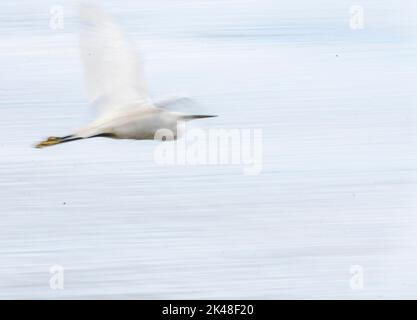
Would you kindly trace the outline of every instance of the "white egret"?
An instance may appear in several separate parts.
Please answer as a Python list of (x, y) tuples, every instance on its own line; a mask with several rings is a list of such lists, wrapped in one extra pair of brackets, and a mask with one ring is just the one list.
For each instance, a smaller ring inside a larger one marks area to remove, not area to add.
[(212, 115), (191, 115), (180, 112), (169, 111), (160, 104), (154, 103), (147, 93), (145, 85), (142, 59), (119, 27), (100, 8), (81, 6), (80, 15), (85, 24), (80, 34), (81, 59), (83, 63), (87, 85), (87, 90), (90, 103), (98, 109), (99, 115), (97, 119), (83, 128), (70, 135), (62, 137), (51, 137), (37, 144), (37, 149), (66, 142), (96, 137), (107, 137), (121, 139), (154, 139), (155, 133), (160, 129), (168, 129), (173, 133), (173, 137), (177, 138), (177, 121), (213, 117)]

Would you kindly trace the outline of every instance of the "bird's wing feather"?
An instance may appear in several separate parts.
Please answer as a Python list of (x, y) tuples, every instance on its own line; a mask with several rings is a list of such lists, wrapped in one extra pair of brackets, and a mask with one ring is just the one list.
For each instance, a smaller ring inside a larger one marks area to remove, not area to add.
[(176, 96), (172, 96), (162, 99), (154, 101), (154, 105), (157, 107), (162, 108), (167, 110), (178, 111), (183, 111), (185, 112), (194, 111), (198, 108), (200, 108), (200, 106), (195, 100), (185, 96), (181, 96), (177, 95)]
[(80, 42), (81, 56), (84, 67), (88, 95), (90, 103), (97, 107), (100, 112), (106, 114), (120, 111), (126, 108), (147, 108), (152, 106), (152, 102), (146, 92), (142, 59), (119, 27), (100, 9), (96, 7), (84, 6), (80, 6), (80, 15), (83, 23), (80, 35)]

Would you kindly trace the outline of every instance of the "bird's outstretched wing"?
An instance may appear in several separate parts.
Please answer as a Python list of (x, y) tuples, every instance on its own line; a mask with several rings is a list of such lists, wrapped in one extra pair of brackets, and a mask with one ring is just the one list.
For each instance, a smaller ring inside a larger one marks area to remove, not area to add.
[(196, 112), (196, 110), (201, 109), (201, 107), (195, 100), (185, 96), (174, 95), (176, 96), (172, 96), (161, 99), (154, 101), (154, 104), (156, 107), (172, 111), (189, 112)]
[(106, 114), (120, 111), (127, 108), (147, 108), (152, 106), (152, 102), (146, 92), (142, 58), (129, 41), (119, 26), (114, 23), (111, 18), (107, 15), (98, 7), (86, 6), (81, 6), (79, 9), (82, 25), (80, 35), (80, 42), (81, 56), (84, 68), (88, 94), (90, 103), (96, 106), (101, 114)]

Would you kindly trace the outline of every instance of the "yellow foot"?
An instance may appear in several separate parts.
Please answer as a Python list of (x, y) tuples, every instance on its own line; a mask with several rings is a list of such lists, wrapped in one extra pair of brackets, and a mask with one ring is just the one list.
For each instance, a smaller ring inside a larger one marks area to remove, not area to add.
[(38, 148), (42, 148), (53, 145), (58, 144), (62, 141), (61, 140), (59, 137), (49, 137), (48, 139), (43, 141), (39, 143), (34, 147)]

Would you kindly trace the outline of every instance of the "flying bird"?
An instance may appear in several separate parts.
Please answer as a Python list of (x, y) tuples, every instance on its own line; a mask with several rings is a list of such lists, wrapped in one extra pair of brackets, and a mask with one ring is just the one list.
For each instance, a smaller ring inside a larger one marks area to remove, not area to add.
[(146, 90), (142, 57), (135, 49), (122, 30), (108, 15), (99, 8), (83, 6), (80, 9), (80, 16), (83, 22), (83, 27), (80, 33), (80, 48), (86, 82), (89, 101), (98, 111), (98, 117), (94, 121), (70, 135), (59, 137), (53, 136), (37, 144), (37, 149), (72, 141), (97, 137), (104, 137), (120, 139), (135, 139), (139, 140), (154, 139), (156, 133), (161, 129), (169, 129), (173, 138), (177, 138), (177, 121), (186, 121), (203, 118), (216, 117), (212, 115), (195, 115), (172, 111), (166, 108), (172, 101), (157, 103), (152, 100)]

